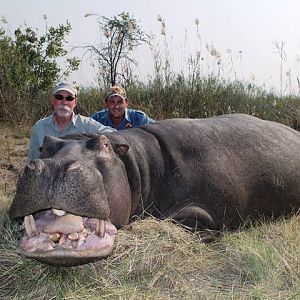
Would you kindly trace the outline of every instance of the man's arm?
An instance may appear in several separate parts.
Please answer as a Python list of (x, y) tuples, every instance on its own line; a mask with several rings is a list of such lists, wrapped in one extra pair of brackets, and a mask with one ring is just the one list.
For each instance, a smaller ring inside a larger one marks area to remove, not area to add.
[(38, 137), (33, 127), (30, 139), (29, 147), (28, 152), (28, 162), (39, 157), (40, 153), (38, 139)]
[(147, 124), (151, 124), (155, 122), (156, 121), (146, 115), (144, 112), (138, 111), (136, 112), (138, 112), (139, 122), (139, 126)]
[(100, 123), (89, 117), (85, 117), (87, 118), (85, 119), (88, 127), (88, 130), (86, 130), (90, 133), (94, 133), (103, 132), (103, 133), (107, 132), (114, 132), (117, 130), (109, 126), (106, 126)]

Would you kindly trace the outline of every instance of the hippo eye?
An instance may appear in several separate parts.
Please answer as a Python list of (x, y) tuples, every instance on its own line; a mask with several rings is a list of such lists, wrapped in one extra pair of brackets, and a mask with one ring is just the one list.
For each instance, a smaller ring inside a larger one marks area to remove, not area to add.
[(102, 144), (98, 144), (94, 145), (94, 149), (96, 150), (100, 150), (99, 151), (108, 149), (108, 143), (100, 143)]

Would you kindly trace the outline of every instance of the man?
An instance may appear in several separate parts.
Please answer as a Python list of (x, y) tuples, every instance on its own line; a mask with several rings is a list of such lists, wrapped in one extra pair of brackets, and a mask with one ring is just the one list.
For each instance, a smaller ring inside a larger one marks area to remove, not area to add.
[(40, 150), (43, 143), (43, 140), (46, 135), (58, 137), (73, 133), (89, 133), (110, 132), (115, 131), (115, 129), (100, 124), (91, 118), (82, 116), (73, 112), (78, 102), (77, 89), (74, 84), (66, 82), (59, 82), (54, 88), (50, 97), (51, 104), (53, 109), (53, 114), (36, 122), (32, 129), (29, 148), (28, 161), (39, 158)]
[(138, 127), (145, 124), (150, 124), (156, 122), (147, 116), (144, 112), (137, 110), (132, 109), (128, 109), (128, 101), (125, 90), (119, 86), (113, 86), (109, 91), (105, 99), (106, 109), (100, 110), (90, 117), (102, 124), (108, 126), (121, 130), (125, 129)]

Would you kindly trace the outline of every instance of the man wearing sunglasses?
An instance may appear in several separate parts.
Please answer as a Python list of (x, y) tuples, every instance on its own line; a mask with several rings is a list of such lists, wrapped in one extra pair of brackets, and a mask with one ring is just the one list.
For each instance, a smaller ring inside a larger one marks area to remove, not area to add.
[(77, 93), (77, 89), (74, 84), (66, 82), (59, 82), (54, 88), (50, 97), (51, 104), (53, 109), (53, 114), (36, 122), (32, 129), (29, 148), (28, 161), (35, 159), (39, 157), (44, 138), (46, 135), (58, 137), (73, 133), (88, 133), (86, 134), (117, 131), (109, 126), (105, 126), (101, 124), (89, 117), (82, 116), (73, 112), (78, 102)]

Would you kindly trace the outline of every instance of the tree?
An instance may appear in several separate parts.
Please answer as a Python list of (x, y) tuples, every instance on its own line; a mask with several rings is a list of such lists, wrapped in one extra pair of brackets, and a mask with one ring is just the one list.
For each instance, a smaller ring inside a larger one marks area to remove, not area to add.
[(75, 57), (67, 58), (65, 66), (61, 67), (57, 64), (57, 59), (65, 57), (68, 53), (64, 48), (65, 36), (71, 32), (71, 26), (67, 21), (66, 25), (60, 25), (57, 27), (50, 27), (44, 35), (39, 36), (36, 31), (29, 27), (22, 28), (20, 27), (15, 30), (13, 34), (7, 34), (4, 28), (0, 28), (0, 120), (8, 120), (20, 123), (25, 119), (39, 117), (46, 113), (49, 108), (49, 104), (48, 97), (43, 97), (42, 93), (48, 93), (54, 82), (61, 77), (68, 76), (70, 72), (78, 69), (80, 61)]
[[(142, 31), (138, 25), (136, 19), (130, 17), (129, 13), (123, 12), (111, 19), (103, 16), (99, 16), (95, 14), (87, 14), (84, 16), (97, 16), (97, 20), (101, 37), (104, 37), (105, 41), (100, 43), (98, 46), (88, 45), (83, 47), (91, 54), (96, 56), (99, 69), (99, 81), (103, 80), (105, 85), (115, 85), (119, 79), (125, 81), (129, 81), (128, 75), (132, 65), (135, 65), (136, 63), (132, 56), (133, 50), (140, 45), (149, 41), (149, 35)], [(124, 71), (126, 67), (128, 71)]]

